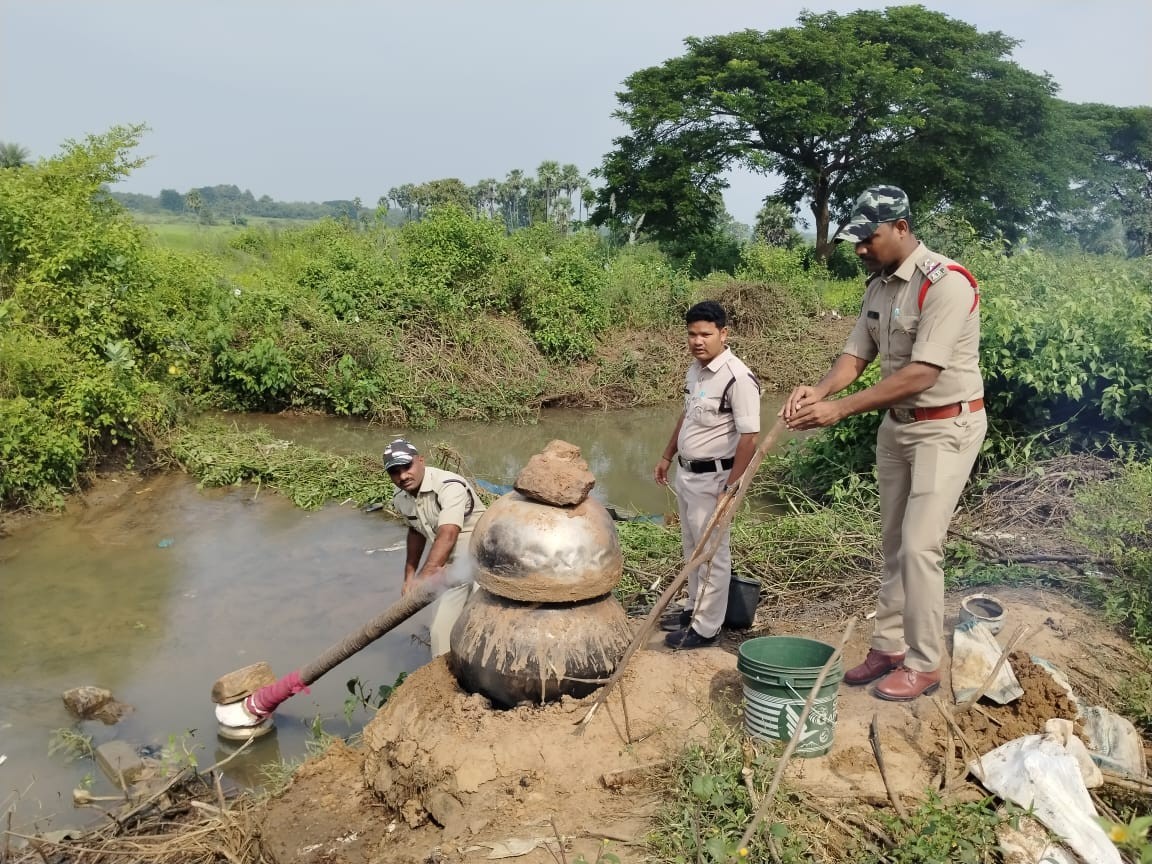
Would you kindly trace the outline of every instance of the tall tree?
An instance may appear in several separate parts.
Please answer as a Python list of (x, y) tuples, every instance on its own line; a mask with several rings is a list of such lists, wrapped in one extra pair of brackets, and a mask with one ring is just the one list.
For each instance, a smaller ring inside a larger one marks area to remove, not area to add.
[(12, 142), (0, 142), (0, 168), (17, 168), (28, 164), (30, 155), (28, 150), (20, 145)]
[(553, 200), (560, 186), (560, 176), (561, 170), (558, 162), (551, 160), (545, 160), (538, 165), (536, 181), (539, 192), (543, 195), (544, 203), (543, 219), (547, 222), (551, 220)]
[(1097, 104), (1063, 105), (1068, 115), (1067, 139), (1076, 171), (1076, 192), (1079, 206), (1068, 214), (1069, 228), (1082, 236), (1096, 234), (1118, 220), (1130, 256), (1152, 255), (1152, 106), (1126, 108)]
[(616, 140), (599, 173), (607, 183), (599, 194), (595, 222), (610, 221), (609, 198), (614, 195), (620, 217), (646, 214), (645, 229), (667, 238), (721, 217), (716, 203), (727, 169), (738, 167), (783, 178), (777, 196), (792, 207), (806, 201), (813, 215), (819, 256), (830, 254), (833, 216), (846, 217), (852, 199), (866, 184), (888, 182), (905, 186), (920, 212), (946, 207), (961, 212), (983, 233), (1001, 232), (1014, 239), (1028, 224), (1052, 211), (1067, 188), (1067, 178), (1048, 157), (1053, 141), (1053, 81), (1020, 68), (1009, 56), (1017, 41), (997, 32), (982, 33), (968, 24), (918, 5), (848, 13), (802, 13), (795, 27), (765, 32), (750, 30), (708, 38), (688, 37), (686, 54), (629, 76), (616, 115), (631, 131)]
[(770, 197), (765, 202), (757, 214), (753, 232), (755, 239), (769, 246), (784, 247), (790, 248), (799, 244), (802, 238), (795, 226), (795, 215), (792, 207), (784, 201)]
[(500, 186), (499, 193), (507, 231), (511, 233), (514, 229), (525, 226), (525, 197), (527, 189), (527, 179), (521, 169), (514, 169), (508, 173), (505, 180)]

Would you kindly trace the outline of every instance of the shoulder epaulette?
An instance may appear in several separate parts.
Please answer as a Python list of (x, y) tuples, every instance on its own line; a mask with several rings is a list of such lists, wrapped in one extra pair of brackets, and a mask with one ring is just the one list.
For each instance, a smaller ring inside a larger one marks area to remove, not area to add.
[(919, 267), (924, 274), (926, 279), (935, 284), (947, 274), (949, 268), (941, 262), (936, 261), (927, 255), (919, 265)]
[(958, 264), (951, 264), (945, 265), (936, 261), (931, 270), (925, 270), (924, 265), (930, 263), (931, 259), (926, 258), (921, 267), (926, 277), (919, 291), (918, 298), (918, 309), (922, 311), (925, 298), (929, 288), (941, 279), (950, 271), (958, 273), (965, 277), (973, 289), (974, 298), (968, 314), (970, 314), (979, 306), (980, 297), (978, 284), (974, 276), (965, 268)]

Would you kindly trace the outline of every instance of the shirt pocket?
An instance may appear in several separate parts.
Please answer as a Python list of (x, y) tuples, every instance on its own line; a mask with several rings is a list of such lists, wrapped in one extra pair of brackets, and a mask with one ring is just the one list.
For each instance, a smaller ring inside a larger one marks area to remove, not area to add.
[(721, 397), (698, 396), (692, 399), (688, 411), (688, 415), (694, 424), (703, 427), (713, 427), (724, 423), (732, 414), (722, 414), (719, 410)]
[(890, 331), (890, 353), (893, 357), (910, 359), (914, 343), (918, 332), (919, 315), (899, 315), (892, 319)]

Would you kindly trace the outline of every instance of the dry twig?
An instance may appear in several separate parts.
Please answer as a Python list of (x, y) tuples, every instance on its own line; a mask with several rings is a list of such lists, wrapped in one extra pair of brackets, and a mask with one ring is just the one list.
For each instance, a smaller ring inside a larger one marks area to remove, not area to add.
[(887, 794), (900, 820), (906, 823), (908, 818), (906, 810), (893, 789), (885, 766), (878, 728), (878, 714), (874, 712), (869, 728), (869, 741)]

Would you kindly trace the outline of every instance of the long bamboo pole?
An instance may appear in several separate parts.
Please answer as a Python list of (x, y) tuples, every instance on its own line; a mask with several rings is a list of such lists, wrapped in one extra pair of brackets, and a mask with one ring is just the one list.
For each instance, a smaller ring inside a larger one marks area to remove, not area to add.
[(692, 572), (714, 556), (723, 534), (743, 500), (755, 474), (767, 454), (776, 443), (785, 428), (783, 419), (777, 419), (758, 445), (735, 490), (731, 489), (720, 497), (715, 508), (693, 553), (678, 575), (660, 596), (632, 640), (614, 671), (583, 718), (578, 721), (577, 735), (582, 733), (594, 715), (620, 680), (632, 656), (648, 639), (658, 619)]

